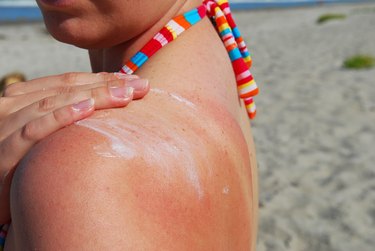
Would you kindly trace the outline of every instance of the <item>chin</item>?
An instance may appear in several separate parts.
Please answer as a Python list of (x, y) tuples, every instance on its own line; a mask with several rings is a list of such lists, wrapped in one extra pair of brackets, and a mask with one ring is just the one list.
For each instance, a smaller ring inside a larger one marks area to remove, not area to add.
[(52, 36), (57, 40), (63, 43), (69, 44), (84, 49), (97, 49), (106, 47), (104, 43), (100, 41), (97, 41), (97, 39), (93, 38), (89, 35), (73, 33), (68, 31), (68, 32), (61, 30), (61, 29), (57, 31), (55, 30), (51, 30), (47, 28)]
[(105, 41), (104, 37), (109, 37), (108, 34), (104, 34), (100, 32), (100, 29), (92, 29), (94, 28), (78, 18), (74, 18), (62, 16), (52, 14), (50, 15), (45, 15), (44, 18), (47, 29), (52, 36), (57, 40), (64, 43), (69, 44), (85, 49), (93, 49), (104, 48), (109, 46), (108, 41)]

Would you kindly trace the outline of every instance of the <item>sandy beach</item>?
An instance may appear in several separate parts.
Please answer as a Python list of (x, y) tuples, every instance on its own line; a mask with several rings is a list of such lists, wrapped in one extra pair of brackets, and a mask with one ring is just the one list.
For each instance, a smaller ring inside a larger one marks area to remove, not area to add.
[[(261, 95), (256, 99), (260, 116), (252, 123), (257, 147), (260, 178), (260, 222), (258, 251), (304, 250), (308, 251), (315, 250), (333, 251), (352, 250), (372, 251), (375, 247), (375, 149), (375, 70), (344, 70), (341, 65), (347, 57), (357, 54), (368, 54), (375, 55), (375, 4), (338, 5), (310, 8), (252, 12), (236, 15), (253, 53), (254, 63), (253, 72), (261, 89)], [(347, 14), (346, 20), (336, 20), (317, 26), (316, 21), (319, 16), (327, 13), (338, 13)]]
[[(254, 65), (252, 69), (261, 91), (257, 98), (258, 116), (252, 123), (259, 165), (260, 203), (260, 220), (258, 242), (258, 251), (282, 251), (286, 250), (301, 251), (343, 251), (350, 250), (371, 251), (375, 249), (375, 127), (375, 70), (346, 70), (341, 67), (347, 57), (357, 54), (370, 54), (375, 56), (375, 3), (362, 4), (333, 5), (305, 8), (281, 9), (237, 12), (236, 18), (253, 55)], [(90, 71), (88, 57), (85, 51), (54, 41), (46, 32), (42, 23), (14, 24), (0, 24), (0, 76), (13, 71), (23, 71), (29, 79), (46, 75), (74, 71)], [(339, 13), (348, 15), (344, 20), (335, 20), (319, 25), (315, 22), (319, 16), (328, 13)]]

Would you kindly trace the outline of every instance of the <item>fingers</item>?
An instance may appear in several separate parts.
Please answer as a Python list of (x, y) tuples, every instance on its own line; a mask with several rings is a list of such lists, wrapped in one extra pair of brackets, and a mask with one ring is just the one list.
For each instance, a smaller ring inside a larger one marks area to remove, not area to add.
[[(95, 83), (76, 86), (65, 86), (48, 90), (44, 92), (49, 96), (60, 95), (60, 94), (69, 93), (80, 91), (97, 88), (112, 85), (124, 85), (128, 87), (132, 87), (134, 90), (134, 94), (133, 99), (137, 99), (141, 98), (146, 95), (149, 90), (149, 84), (148, 80), (144, 79), (137, 78), (133, 79), (129, 79), (127, 74), (125, 77), (117, 79), (111, 81), (99, 82)], [(35, 93), (31, 93), (31, 98), (36, 98), (36, 100), (40, 100), (44, 96), (37, 96), (41, 95), (39, 91)]]
[(21, 82), (11, 85), (5, 89), (4, 94), (5, 97), (20, 95), (26, 94), (39, 91), (45, 91), (50, 89), (61, 88), (68, 86), (76, 86), (96, 83), (101, 82), (113, 81), (121, 78), (125, 80), (138, 79), (139, 77), (135, 75), (130, 75), (114, 73), (66, 73), (64, 74), (39, 78), (25, 82)]
[[(149, 91), (150, 87), (149, 83), (147, 79), (135, 79), (126, 81), (126, 86), (134, 88), (133, 99), (139, 99), (144, 97)], [(126, 76), (128, 76), (129, 75), (120, 74), (116, 75), (121, 79), (122, 78), (126, 80)]]
[(17, 164), (25, 155), (35, 143), (61, 128), (69, 125), (90, 115), (94, 110), (95, 103), (94, 99), (90, 98), (76, 104), (63, 107), (47, 114), (46, 115), (29, 122), (22, 127), (15, 131), (0, 143), (0, 172), (3, 181), (7, 180), (7, 176), (11, 173), (13, 169)]
[[(122, 79), (115, 78), (115, 80), (77, 86), (63, 86), (43, 91), (38, 91), (30, 93), (25, 95), (21, 95), (2, 98), (5, 99), (10, 99), (9, 103), (12, 103), (7, 111), (8, 115), (9, 114), (22, 109), (30, 104), (38, 101), (48, 97), (60, 95), (72, 94), (76, 95), (77, 93), (85, 91), (102, 87), (116, 86), (120, 86), (131, 87), (134, 89), (133, 98), (137, 99), (141, 98), (146, 95), (149, 90), (149, 84), (147, 80), (137, 78), (133, 79), (129, 79), (126, 77)], [(105, 106), (98, 109), (109, 108), (108, 106)], [(104, 91), (106, 89), (99, 89)]]
[(65, 93), (60, 95), (47, 97), (27, 106), (22, 109), (7, 116), (0, 129), (0, 140), (6, 137), (16, 129), (21, 127), (30, 121), (34, 120), (66, 105), (73, 104), (91, 98), (95, 101), (95, 109), (101, 109), (123, 107), (127, 105), (134, 98), (134, 88), (138, 88), (138, 96), (149, 89), (147, 80), (139, 80), (135, 81), (125, 82), (122, 80), (118, 80), (110, 82), (104, 86), (97, 87), (92, 89), (84, 89), (80, 91), (69, 93)]

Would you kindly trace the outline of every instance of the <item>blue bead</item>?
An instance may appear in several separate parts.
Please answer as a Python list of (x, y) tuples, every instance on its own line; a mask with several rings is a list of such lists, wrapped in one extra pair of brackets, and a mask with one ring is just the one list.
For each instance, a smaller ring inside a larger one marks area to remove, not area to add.
[(234, 49), (229, 52), (229, 56), (232, 62), (233, 61), (234, 61), (240, 58), (242, 58), (242, 56), (240, 50), (237, 48)]
[(148, 58), (144, 53), (140, 52), (138, 52), (131, 60), (131, 62), (138, 66), (138, 68), (142, 66), (148, 59)]
[(233, 34), (235, 38), (237, 38), (241, 37), (241, 34), (238, 28), (237, 27), (233, 27), (235, 28), (232, 28)]
[(199, 14), (197, 9), (193, 9), (195, 10), (192, 10), (184, 14), (185, 19), (192, 25), (193, 25), (200, 21), (201, 19), (200, 15)]

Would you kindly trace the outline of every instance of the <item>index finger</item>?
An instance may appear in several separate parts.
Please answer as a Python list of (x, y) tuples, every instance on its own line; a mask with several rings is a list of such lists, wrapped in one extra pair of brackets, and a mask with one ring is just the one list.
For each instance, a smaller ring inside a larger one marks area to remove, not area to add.
[(96, 73), (74, 72), (57, 75), (44, 77), (43, 77), (24, 82), (15, 83), (7, 88), (4, 93), (4, 96), (14, 96), (26, 94), (39, 91), (44, 91), (61, 87), (66, 86), (75, 86), (91, 84), (100, 82), (104, 82), (113, 81), (119, 79), (134, 79), (139, 77), (135, 75), (128, 75), (116, 73)]

